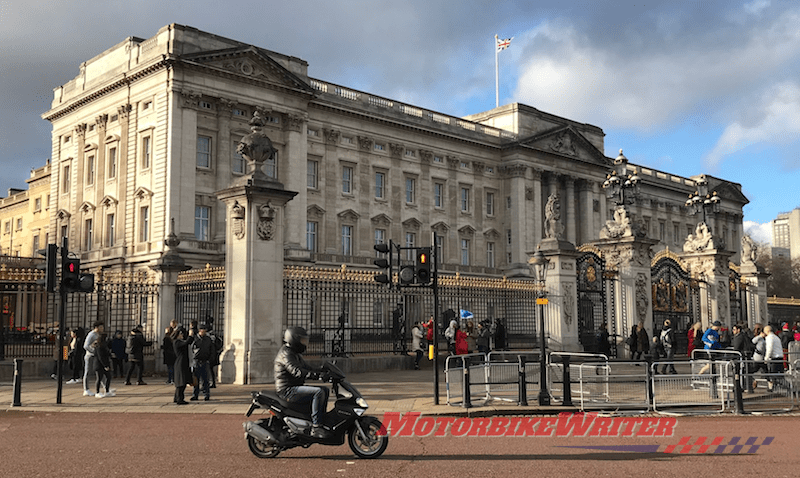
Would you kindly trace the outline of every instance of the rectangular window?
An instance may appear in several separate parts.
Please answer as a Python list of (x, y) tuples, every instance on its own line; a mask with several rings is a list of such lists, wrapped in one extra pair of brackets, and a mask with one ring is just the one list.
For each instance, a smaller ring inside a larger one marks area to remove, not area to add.
[(415, 201), (415, 178), (406, 178), (406, 195), (405, 193), (406, 203), (413, 204)]
[(461, 187), (461, 194), (460, 207), (462, 212), (469, 212), (469, 200), (470, 192), (469, 188)]
[(353, 231), (353, 226), (347, 225), (342, 225), (342, 254), (346, 256), (351, 256), (353, 251), (352, 247)]
[(23, 219), (21, 218), (17, 218), (16, 226), (16, 230), (21, 232), (23, 224)]
[(444, 184), (440, 183), (434, 183), (434, 207), (438, 208), (442, 208), (443, 204)]
[(67, 237), (68, 235), (68, 227), (67, 225), (63, 225), (61, 228), (61, 238)]
[(493, 216), (494, 214), (494, 193), (490, 192), (486, 192), (486, 215), (489, 216)]
[(140, 233), (139, 237), (141, 242), (145, 242), (149, 241), (149, 206), (144, 206), (140, 208)]
[(433, 159), (435, 163), (441, 163), (443, 162), (443, 158), (440, 156), (435, 155)]
[(11, 230), (11, 221), (6, 221), (4, 225), (4, 233), (6, 234), (10, 234)]
[(41, 211), (41, 198), (39, 197), (35, 199), (34, 204), (34, 211), (36, 212)]
[(106, 247), (114, 247), (115, 223), (115, 218), (114, 214), (108, 214), (106, 222)]
[(268, 178), (277, 179), (277, 172), (278, 152), (274, 151), (272, 156), (267, 159), (264, 164), (264, 171)]
[(494, 242), (487, 242), (487, 267), (494, 268), (495, 266), (495, 246)]
[(659, 240), (662, 242), (666, 242), (666, 226), (665, 222), (661, 221), (659, 223)]
[(86, 185), (93, 185), (94, 181), (94, 171), (95, 155), (88, 155), (86, 163)]
[(506, 199), (506, 208), (510, 210), (512, 206), (512, 201), (511, 196), (507, 196)]
[(107, 178), (116, 178), (117, 160), (117, 148), (113, 147), (108, 149), (108, 159)]
[[(416, 233), (407, 232), (405, 235), (405, 247), (411, 248), (415, 247), (416, 239)], [(413, 250), (406, 250), (406, 260), (415, 260), (415, 255)]]
[(381, 172), (375, 172), (375, 197), (379, 199), (385, 199), (385, 174)]
[(342, 192), (350, 195), (353, 191), (352, 186), (353, 188), (352, 180), (353, 182), (353, 168), (349, 166), (343, 166), (342, 171)]
[(442, 264), (444, 257), (444, 236), (439, 234), (435, 234), (434, 237), (435, 245), (436, 249), (435, 254), (435, 258), (438, 264)]
[(234, 143), (233, 148), (231, 169), (233, 174), (244, 174), (246, 171), (246, 161), (238, 150), (238, 143)]
[(307, 188), (318, 189), (318, 161), (312, 160), (307, 160)]
[(210, 232), (209, 228), (210, 224), (210, 208), (203, 206), (196, 206), (195, 211), (195, 237), (200, 241), (209, 241), (210, 236)]
[(36, 257), (37, 253), (40, 248), (40, 236), (36, 234), (33, 238), (33, 253), (30, 257)]
[(461, 239), (461, 265), (467, 266), (470, 265), (470, 241), (467, 239)]
[[(375, 244), (382, 244), (386, 243), (386, 230), (384, 229), (375, 229), (375, 233), (374, 238)], [(378, 257), (382, 256), (382, 253), (376, 251), (376, 256)]]
[(142, 169), (146, 169), (150, 167), (151, 151), (151, 136), (144, 136), (142, 139), (142, 159), (141, 163), (142, 165)]
[(71, 185), (70, 176), (70, 166), (66, 164), (63, 168), (62, 189), (62, 194), (66, 194), (70, 192), (70, 183)]
[(673, 226), (673, 242), (678, 243), (680, 239), (679, 236), (679, 225), (676, 223), (674, 223)]
[(86, 219), (85, 224), (85, 239), (84, 250), (88, 251), (92, 249), (93, 222), (92, 219)]
[(200, 168), (211, 169), (211, 137), (198, 135), (197, 139), (196, 166)]
[(317, 252), (317, 222), (307, 222), (306, 235), (306, 245), (307, 249), (311, 252)]

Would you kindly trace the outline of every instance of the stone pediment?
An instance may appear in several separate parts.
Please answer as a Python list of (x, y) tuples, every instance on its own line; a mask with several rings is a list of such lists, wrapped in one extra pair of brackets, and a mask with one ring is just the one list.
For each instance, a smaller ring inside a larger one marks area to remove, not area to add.
[(307, 217), (317, 219), (319, 219), (323, 217), (325, 213), (325, 210), (317, 205), (312, 205), (307, 208)]
[(357, 221), (360, 217), (360, 215), (353, 210), (352, 209), (348, 209), (339, 213), (338, 216), (339, 217), (343, 220), (350, 221)]
[(180, 60), (184, 62), (192, 63), (219, 70), (239, 77), (263, 81), (298, 90), (313, 93), (311, 86), (305, 81), (287, 69), (270, 57), (266, 51), (253, 46), (243, 46), (228, 49), (200, 52), (182, 56)]
[(103, 206), (107, 208), (113, 207), (117, 205), (118, 201), (113, 197), (109, 195), (106, 195), (100, 203)]
[(469, 225), (466, 225), (458, 229), (458, 232), (462, 235), (466, 236), (470, 236), (474, 235), (475, 231), (473, 227)]
[(421, 222), (415, 218), (410, 218), (405, 221), (401, 222), (406, 229), (417, 230), (421, 227)]
[(717, 192), (719, 196), (723, 201), (727, 199), (739, 203), (746, 204), (750, 203), (746, 196), (742, 193), (740, 189), (736, 187), (732, 184), (727, 182), (722, 182), (714, 187), (712, 190)]
[(133, 195), (136, 199), (141, 200), (149, 199), (153, 194), (153, 192), (148, 189), (144, 187), (141, 187), (137, 188)]
[(571, 126), (562, 126), (521, 140), (517, 143), (525, 147), (539, 150), (558, 155), (576, 159), (586, 162), (598, 164), (605, 166), (613, 166), (613, 161), (608, 158), (589, 141)]
[(498, 240), (501, 236), (499, 232), (496, 229), (492, 228), (487, 230), (482, 234), (488, 239)]
[(376, 225), (381, 226), (388, 227), (391, 223), (392, 222), (390, 217), (389, 217), (385, 214), (379, 214), (371, 218), (371, 222)]
[(95, 206), (90, 202), (86, 201), (80, 206), (79, 210), (84, 213), (87, 213), (95, 210)]
[(441, 221), (440, 221), (431, 226), (432, 230), (441, 234), (445, 234), (449, 231), (449, 227), (445, 222)]

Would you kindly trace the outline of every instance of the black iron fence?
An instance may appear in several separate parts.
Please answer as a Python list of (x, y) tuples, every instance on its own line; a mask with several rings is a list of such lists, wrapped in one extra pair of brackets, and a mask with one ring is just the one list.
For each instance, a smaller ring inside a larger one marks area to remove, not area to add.
[(210, 324), (217, 335), (221, 335), (224, 330), (225, 318), (225, 288), (226, 276), (224, 267), (211, 268), (208, 264), (205, 269), (192, 270), (181, 273), (178, 278), (175, 302), (175, 319), (181, 325), (188, 328), (192, 321), (196, 320), (200, 323)]

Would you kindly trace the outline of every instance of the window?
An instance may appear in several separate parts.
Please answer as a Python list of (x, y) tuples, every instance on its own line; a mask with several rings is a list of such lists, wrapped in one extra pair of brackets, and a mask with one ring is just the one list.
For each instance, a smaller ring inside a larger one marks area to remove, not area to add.
[(675, 223), (673, 225), (673, 242), (678, 243), (679, 241), (679, 224)]
[(272, 156), (267, 159), (264, 164), (264, 171), (267, 177), (274, 179), (277, 179), (277, 170), (278, 152), (274, 151)]
[(36, 234), (33, 238), (33, 249), (32, 247), (33, 252), (32, 257), (35, 257), (37, 254), (37, 252), (40, 248), (40, 236)]
[(16, 230), (21, 232), (23, 224), (23, 219), (21, 218), (17, 218), (16, 223)]
[(494, 268), (495, 266), (495, 246), (494, 242), (487, 242), (486, 246), (487, 246), (486, 250), (487, 254), (487, 264), (486, 262), (487, 267)]
[(470, 263), (470, 241), (467, 239), (461, 239), (461, 265), (468, 266)]
[(88, 251), (92, 249), (93, 222), (92, 219), (85, 219), (85, 229), (84, 231), (85, 235), (85, 239), (84, 250)]
[(406, 178), (406, 191), (405, 195), (406, 203), (415, 203), (415, 178)]
[(66, 164), (63, 168), (62, 189), (62, 194), (66, 194), (70, 192), (70, 166)]
[(353, 191), (353, 168), (349, 166), (343, 166), (342, 171), (342, 192), (350, 195)]
[(443, 206), (444, 184), (440, 183), (434, 183), (434, 207), (438, 208), (442, 208)]
[[(386, 241), (386, 230), (384, 229), (375, 229), (375, 237), (374, 235), (375, 244), (384, 244)], [(383, 254), (377, 251), (376, 252), (376, 256), (379, 257)]]
[(469, 188), (463, 187), (461, 189), (461, 195), (460, 206), (462, 212), (469, 212), (469, 200), (470, 192)]
[(434, 159), (433, 157), (434, 162), (438, 163), (442, 163), (443, 162), (443, 158), (440, 156), (434, 155)]
[(319, 135), (317, 130), (311, 129), (307, 129), (307, 135), (311, 137), (318, 137)]
[(210, 208), (205, 206), (196, 206), (195, 211), (195, 237), (200, 241), (209, 241), (210, 233), (209, 229), (210, 221)]
[(318, 161), (312, 160), (307, 160), (307, 188), (318, 189)]
[(494, 193), (490, 192), (486, 192), (486, 215), (489, 216), (493, 216), (494, 214)]
[(61, 228), (61, 237), (63, 238), (68, 236), (68, 226), (66, 225), (62, 225)]
[(377, 151), (385, 151), (385, 147), (384, 145), (379, 143), (375, 143), (374, 146), (374, 150)]
[(143, 169), (146, 169), (150, 167), (151, 151), (151, 136), (144, 136), (142, 139), (142, 159), (141, 164)]
[(507, 229), (507, 245), (511, 246), (512, 244), (512, 231), (511, 229)]
[(202, 168), (211, 169), (211, 137), (206, 136), (198, 135), (197, 140), (196, 163), (197, 167)]
[(141, 242), (147, 242), (149, 239), (149, 206), (144, 206), (140, 208), (140, 233), (139, 237)]
[(88, 155), (86, 162), (86, 185), (90, 185), (94, 184), (94, 171), (95, 155)]
[(11, 221), (6, 221), (4, 225), (4, 233), (6, 234), (10, 234), (11, 230)]
[(307, 222), (306, 235), (306, 248), (311, 252), (317, 252), (317, 222)]
[(375, 172), (375, 197), (379, 199), (385, 199), (385, 173), (381, 172)]
[(213, 106), (210, 102), (204, 101), (199, 101), (199, 107), (206, 109), (212, 109), (213, 107)]
[(353, 138), (351, 137), (346, 136), (342, 136), (341, 141), (344, 144), (353, 144)]
[(408, 157), (415, 157), (415, 152), (414, 150), (406, 149), (405, 152), (405, 156)]
[(511, 196), (507, 196), (506, 199), (506, 208), (510, 210), (512, 206), (512, 201)]
[(231, 169), (233, 174), (244, 174), (246, 171), (246, 161), (243, 156), (239, 153), (238, 148), (238, 143), (234, 143), (233, 146), (232, 160)]
[(434, 237), (435, 245), (436, 249), (435, 254), (435, 258), (438, 264), (442, 264), (444, 257), (444, 236), (440, 234), (435, 234)]
[(352, 250), (353, 226), (347, 225), (342, 225), (342, 254), (346, 256), (352, 255)]
[(115, 218), (114, 214), (108, 214), (106, 220), (106, 247), (114, 247), (115, 222)]
[[(416, 239), (416, 234), (408, 231), (405, 235), (405, 247), (411, 248), (415, 247)], [(410, 250), (406, 250), (406, 260), (415, 260), (415, 256), (414, 251), (409, 249)]]
[(142, 109), (145, 110), (146, 110), (150, 109), (152, 105), (152, 101), (145, 101), (143, 104)]
[(665, 222), (661, 221), (659, 223), (659, 240), (662, 242), (666, 242), (666, 226)]
[(232, 110), (232, 114), (235, 116), (247, 116), (247, 114), (245, 110), (235, 108), (235, 109)]
[(108, 151), (108, 159), (107, 178), (116, 178), (117, 158), (117, 147), (111, 147)]
[(35, 199), (34, 204), (34, 211), (36, 212), (41, 211), (41, 198), (39, 197)]

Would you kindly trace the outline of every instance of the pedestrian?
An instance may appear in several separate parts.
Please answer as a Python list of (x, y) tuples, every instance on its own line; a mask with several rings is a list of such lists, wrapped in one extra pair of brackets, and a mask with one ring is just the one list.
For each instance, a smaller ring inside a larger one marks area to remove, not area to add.
[(216, 382), (218, 366), (220, 365), (220, 357), (224, 346), (224, 342), (221, 336), (212, 331), (212, 325), (207, 323), (208, 330), (208, 334), (211, 338), (214, 346), (211, 358), (209, 361), (209, 366), (210, 388), (216, 388)]
[(419, 364), (424, 354), (423, 341), (424, 336), (422, 330), (424, 327), (424, 323), (421, 322), (414, 325), (412, 329), (412, 351), (416, 353), (414, 369), (419, 371), (420, 367)]
[(78, 328), (70, 330), (70, 336), (68, 362), (69, 366), (71, 369), (71, 379), (66, 382), (68, 384), (72, 384), (81, 382), (81, 378), (84, 368), (84, 356), (85, 352), (83, 348), (83, 327), (78, 327)]
[(466, 338), (468, 353), (475, 353), (477, 349), (477, 333), (475, 329), (474, 322), (471, 320), (467, 322), (466, 331)]
[(631, 357), (634, 361), (643, 359), (643, 354), (648, 353), (650, 346), (650, 339), (644, 327), (644, 321), (639, 321), (637, 325), (633, 326), (631, 330), (631, 334), (628, 340), (628, 344), (631, 351)]
[(111, 352), (112, 372), (113, 378), (123, 378), (125, 368), (124, 366), (127, 361), (127, 354), (125, 353), (126, 343), (121, 330), (116, 330), (113, 337), (109, 342), (109, 348)]
[(608, 357), (611, 355), (611, 346), (609, 341), (610, 337), (607, 326), (607, 322), (603, 322), (598, 329), (596, 336), (597, 349), (598, 353), (602, 354)]
[(179, 327), (174, 330), (172, 338), (173, 348), (176, 358), (174, 366), (174, 380), (175, 392), (173, 402), (177, 405), (185, 405), (189, 403), (185, 399), (185, 389), (191, 378), (190, 362), (189, 357), (189, 347), (194, 338), (188, 337), (186, 330), (182, 327)]
[(688, 352), (687, 354), (690, 359), (693, 358), (692, 350), (698, 349), (702, 349), (702, 325), (700, 321), (696, 321), (689, 330), (687, 334), (688, 340)]
[(131, 379), (134, 369), (138, 368), (137, 385), (147, 385), (143, 380), (143, 376), (144, 354), (143, 350), (145, 346), (152, 345), (145, 340), (141, 325), (138, 325), (131, 330), (126, 343), (126, 352), (128, 355), (130, 365), (127, 372), (125, 385), (131, 385)]
[(479, 353), (489, 354), (489, 339), (490, 335), (489, 331), (485, 326), (483, 322), (479, 322), (477, 326), (477, 333), (476, 344)]
[(448, 342), (448, 350), (450, 355), (456, 355), (456, 331), (458, 328), (458, 324), (455, 320), (451, 320), (449, 327), (445, 330), (444, 335)]
[(506, 330), (504, 322), (504, 319), (497, 319), (494, 333), (495, 349), (500, 350), (506, 350), (507, 346), (506, 335)]
[(790, 330), (789, 323), (784, 323), (782, 329), (780, 333), (779, 338), (781, 342), (783, 354), (783, 364), (784, 370), (789, 370), (788, 361), (788, 352), (789, 344), (794, 341), (794, 334)]
[[(105, 333), (103, 333), (95, 343), (95, 348), (96, 366), (95, 371), (96, 375), (95, 396), (97, 398), (111, 397), (115, 396), (115, 390), (110, 388), (112, 372), (111, 352), (109, 348), (109, 344)], [(101, 392), (101, 383), (105, 384)]]
[(434, 319), (431, 315), (428, 321), (425, 325), (426, 331), (426, 340), (428, 344), (432, 344), (434, 339)]
[(165, 383), (171, 385), (174, 381), (174, 372), (175, 358), (176, 360), (174, 349), (172, 342), (172, 336), (174, 332), (174, 327), (171, 325), (165, 329), (165, 334), (163, 338), (161, 347), (162, 351), (164, 365), (167, 367), (168, 375), (167, 379)]
[(455, 333), (455, 347), (457, 355), (465, 355), (469, 353), (467, 341), (467, 334), (459, 328), (457, 326)]
[(668, 318), (664, 323), (662, 330), (659, 337), (659, 345), (663, 352), (663, 357), (665, 361), (663, 365), (661, 373), (666, 375), (668, 367), (671, 374), (677, 374), (674, 364), (675, 350), (676, 345), (674, 332), (671, 327), (671, 322)]
[(84, 362), (84, 368), (83, 383), (84, 389), (83, 396), (94, 396), (94, 392), (89, 389), (90, 372), (94, 378), (96, 367), (96, 361), (94, 345), (104, 330), (104, 323), (101, 321), (96, 321), (93, 325), (93, 329), (86, 336), (83, 347), (85, 351)]
[(650, 345), (649, 350), (645, 355), (646, 360), (649, 360), (649, 364), (654, 364), (653, 369), (652, 367), (653, 374), (657, 375), (659, 373), (658, 368), (658, 363), (664, 355), (663, 350), (661, 347), (661, 343), (658, 336), (654, 335), (652, 338), (652, 342)]
[(772, 392), (776, 383), (781, 384), (782, 382), (781, 377), (783, 373), (783, 352), (781, 342), (779, 337), (773, 333), (772, 326), (768, 325), (764, 327), (765, 343), (765, 354), (764, 358), (767, 364), (769, 376), (768, 381), (768, 391)]
[(703, 349), (706, 353), (708, 358), (708, 363), (703, 366), (698, 373), (702, 374), (710, 369), (713, 359), (711, 351), (721, 349), (720, 342), (719, 331), (722, 325), (719, 320), (713, 322), (711, 327), (708, 328), (701, 338), (704, 345)]
[[(198, 385), (194, 387), (193, 392), (192, 401), (198, 401), (199, 391), (203, 391), (205, 401), (210, 400), (209, 379), (208, 375), (209, 367), (209, 361), (214, 351), (214, 346), (213, 341), (207, 333), (207, 324), (199, 324), (198, 331), (192, 343), (192, 349), (194, 368), (194, 375), (197, 379)], [(193, 334), (192, 330), (189, 335)]]
[(747, 392), (752, 392), (752, 382), (750, 379), (750, 371), (746, 361), (751, 356), (752, 344), (742, 324), (738, 323), (732, 326), (733, 335), (732, 342), (732, 348), (741, 354), (741, 360), (738, 366), (741, 367), (742, 375), (741, 383)]
[(58, 344), (58, 340), (54, 341), (53, 357), (54, 361), (51, 375), (51, 379), (56, 380), (58, 379), (58, 370), (59, 360), (62, 364), (62, 378), (64, 373), (64, 364), (66, 366), (65, 359), (69, 357), (64, 357), (64, 352), (62, 348)]

